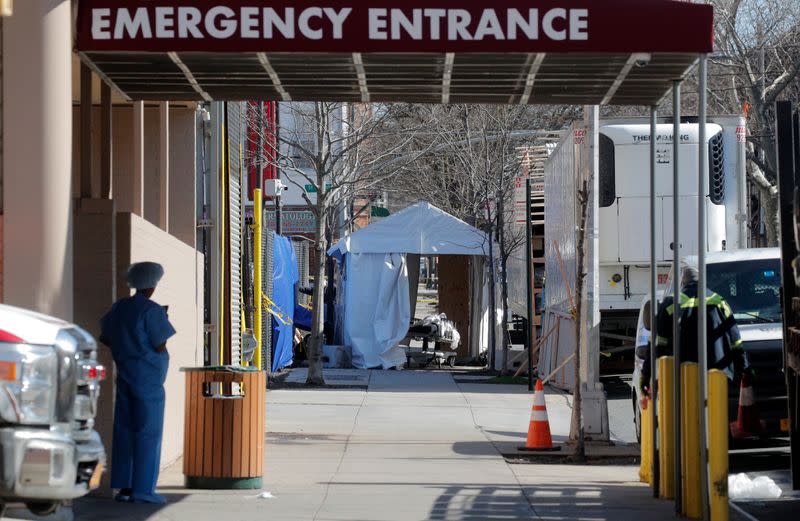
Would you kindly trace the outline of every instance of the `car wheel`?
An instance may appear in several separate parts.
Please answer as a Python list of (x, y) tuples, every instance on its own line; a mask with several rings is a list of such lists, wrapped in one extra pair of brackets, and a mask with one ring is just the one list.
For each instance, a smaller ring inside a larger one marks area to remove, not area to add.
[(57, 502), (29, 502), (25, 504), (30, 512), (37, 516), (46, 516), (55, 513), (58, 509), (61, 503)]

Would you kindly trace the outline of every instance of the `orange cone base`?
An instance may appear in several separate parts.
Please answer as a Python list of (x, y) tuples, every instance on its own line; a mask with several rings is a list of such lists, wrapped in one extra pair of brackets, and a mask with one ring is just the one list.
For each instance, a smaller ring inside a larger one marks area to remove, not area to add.
[(757, 428), (750, 430), (743, 429), (739, 421), (730, 422), (730, 431), (732, 438), (737, 440), (741, 440), (749, 438), (758, 438), (765, 428), (764, 422), (760, 421)]
[(561, 450), (561, 446), (553, 446), (545, 448), (530, 448), (525, 446), (522, 446), (518, 447), (519, 452), (520, 451), (530, 451), (535, 452), (544, 451), (542, 452), (551, 451), (559, 451)]

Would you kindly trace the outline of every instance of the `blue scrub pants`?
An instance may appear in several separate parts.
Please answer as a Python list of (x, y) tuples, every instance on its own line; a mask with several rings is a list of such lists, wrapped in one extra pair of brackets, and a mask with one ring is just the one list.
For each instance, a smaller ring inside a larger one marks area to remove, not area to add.
[(143, 392), (136, 392), (132, 386), (118, 377), (117, 383), (111, 468), (111, 487), (115, 489), (131, 488), (135, 497), (145, 497), (154, 495), (159, 471), (165, 407), (165, 394), (163, 386)]

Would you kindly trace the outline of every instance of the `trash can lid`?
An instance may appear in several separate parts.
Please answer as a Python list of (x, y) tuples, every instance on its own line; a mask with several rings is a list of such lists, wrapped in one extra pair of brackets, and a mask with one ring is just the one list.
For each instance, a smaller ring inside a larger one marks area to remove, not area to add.
[(227, 372), (238, 373), (257, 372), (261, 372), (261, 369), (253, 366), (220, 365), (222, 366), (212, 366), (190, 367), (184, 367), (180, 368), (180, 372)]

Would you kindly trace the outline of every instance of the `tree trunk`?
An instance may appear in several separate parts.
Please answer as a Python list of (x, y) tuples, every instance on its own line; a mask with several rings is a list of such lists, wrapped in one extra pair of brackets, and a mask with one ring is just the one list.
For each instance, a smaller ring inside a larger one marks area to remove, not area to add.
[(760, 167), (753, 163), (749, 164), (747, 174), (749, 179), (753, 182), (759, 193), (760, 199), (764, 212), (764, 224), (766, 229), (768, 246), (778, 246), (778, 231), (780, 227), (779, 213), (778, 194), (777, 186), (770, 181)]
[(779, 208), (777, 190), (768, 190), (760, 189), (762, 204), (764, 209), (765, 221), (765, 226), (767, 234), (767, 246), (778, 246), (779, 240), (780, 219), (779, 214)]
[[(325, 232), (326, 226), (326, 211), (320, 210), (317, 217), (317, 240), (314, 267), (315, 280), (313, 293), (312, 316), (312, 330), (307, 348), (308, 362), (308, 373), (306, 383), (312, 385), (324, 385), (322, 361), (322, 348), (324, 344), (324, 312), (326, 305), (324, 299), (325, 290), (326, 240)], [(325, 208), (319, 202), (318, 209)]]
[(509, 351), (510, 345), (508, 331), (509, 308), (508, 303), (508, 285), (507, 262), (508, 254), (505, 240), (504, 225), (504, 201), (502, 195), (498, 200), (498, 229), (500, 253), (501, 273), (501, 287), (502, 311), (501, 315), (502, 329), (502, 336), (501, 343), (503, 350), (502, 368), (500, 373), (505, 374), (509, 374)]
[(580, 375), (581, 355), (581, 340), (582, 310), (585, 305), (584, 293), (586, 225), (588, 218), (588, 182), (584, 181), (583, 186), (578, 195), (581, 213), (576, 248), (577, 265), (575, 289), (575, 322), (576, 338), (574, 356), (574, 378), (573, 403), (570, 438), (575, 441), (575, 449), (572, 457), (575, 462), (583, 462), (585, 458), (584, 432), (582, 422), (581, 381)]

